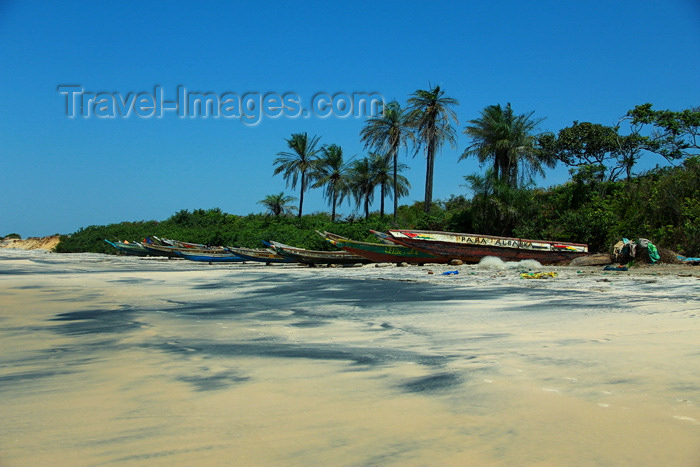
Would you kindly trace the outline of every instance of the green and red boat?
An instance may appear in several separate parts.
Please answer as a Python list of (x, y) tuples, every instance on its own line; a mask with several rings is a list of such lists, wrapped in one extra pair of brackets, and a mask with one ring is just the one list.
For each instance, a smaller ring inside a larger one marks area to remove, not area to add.
[(265, 243), (271, 247), (275, 252), (284, 257), (291, 259), (292, 261), (310, 265), (322, 265), (336, 264), (340, 265), (357, 264), (365, 264), (371, 262), (365, 257), (351, 253), (342, 249), (337, 251), (326, 251), (308, 250), (287, 245), (272, 241)]
[(447, 263), (450, 259), (421, 251), (407, 246), (396, 244), (362, 242), (353, 240), (328, 232), (317, 232), (331, 243), (346, 251), (363, 257), (373, 262), (384, 263), (399, 263), (418, 264), (420, 265), (428, 263)]
[(588, 246), (584, 244), (492, 236), (475, 234), (418, 230), (388, 230), (392, 240), (396, 243), (422, 251), (429, 254), (438, 255), (449, 260), (458, 259), (468, 263), (477, 263), (486, 256), (494, 256), (506, 261), (516, 261), (528, 259), (532, 259), (544, 264), (566, 263), (577, 257), (588, 255)]

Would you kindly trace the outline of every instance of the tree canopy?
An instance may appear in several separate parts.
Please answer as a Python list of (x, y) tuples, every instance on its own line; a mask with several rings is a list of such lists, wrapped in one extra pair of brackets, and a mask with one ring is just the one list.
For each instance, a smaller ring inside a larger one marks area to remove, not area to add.
[(315, 166), (311, 176), (315, 181), (311, 188), (317, 188), (324, 187), (324, 197), (331, 202), (332, 210), (331, 220), (335, 222), (337, 205), (343, 201), (349, 190), (350, 165), (343, 158), (343, 152), (341, 146), (334, 144), (321, 147), (321, 155)]
[(456, 139), (455, 130), (451, 123), (459, 124), (456, 114), (452, 107), (458, 105), (458, 100), (445, 96), (445, 92), (438, 85), (428, 90), (418, 90), (411, 94), (408, 103), (409, 120), (420, 146), (425, 147), (426, 161), (426, 175), (424, 208), (425, 212), (429, 212), (432, 205), (433, 184), (435, 157), (443, 144), (448, 143), (451, 147), (456, 148)]
[(304, 196), (307, 186), (307, 178), (309, 173), (313, 170), (317, 157), (317, 147), (320, 137), (316, 136), (309, 138), (307, 133), (298, 133), (293, 135), (286, 141), (290, 151), (279, 152), (274, 162), (276, 166), (273, 174), (276, 175), (282, 173), (287, 185), (296, 188), (297, 181), (300, 181), (300, 190), (298, 216), (302, 216)]
[(277, 216), (285, 215), (293, 213), (297, 208), (289, 204), (297, 199), (296, 197), (288, 196), (282, 192), (280, 193), (266, 196), (263, 200), (259, 201), (258, 203), (263, 205), (272, 215)]
[(402, 109), (400, 104), (394, 99), (384, 107), (381, 116), (369, 118), (360, 133), (361, 140), (365, 145), (365, 149), (369, 148), (377, 152), (385, 154), (391, 159), (393, 166), (394, 219), (396, 218), (399, 197), (407, 195), (407, 192), (400, 191), (398, 185), (399, 180), (398, 171), (398, 155), (399, 149), (402, 145), (407, 149), (410, 141), (413, 145), (417, 140), (411, 129), (411, 124), (408, 113)]
[(544, 175), (543, 165), (553, 168), (557, 159), (550, 153), (537, 151), (535, 129), (544, 119), (532, 119), (534, 111), (520, 115), (516, 115), (508, 102), (505, 108), (498, 105), (491, 105), (482, 110), (480, 118), (469, 121), (463, 133), (471, 138), (471, 143), (460, 157), (460, 161), (474, 155), (482, 165), (491, 159), (492, 163), (492, 175), (513, 187), (528, 183), (535, 174)]
[(679, 159), (698, 154), (700, 149), (700, 106), (678, 112), (669, 110), (653, 110), (650, 102), (635, 107), (626, 114), (626, 118), (635, 128), (635, 132), (641, 132), (645, 127), (650, 129), (651, 134), (645, 148), (661, 155), (669, 160)]

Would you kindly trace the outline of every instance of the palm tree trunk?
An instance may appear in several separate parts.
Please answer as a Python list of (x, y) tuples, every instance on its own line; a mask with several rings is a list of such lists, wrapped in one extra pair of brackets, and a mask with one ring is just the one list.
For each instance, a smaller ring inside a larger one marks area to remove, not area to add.
[(429, 213), (432, 205), (433, 181), (434, 159), (434, 154), (435, 150), (433, 142), (429, 141), (426, 153), (427, 153), (426, 183), (425, 190), (424, 212)]
[(518, 176), (517, 165), (512, 159), (510, 154), (508, 154), (507, 159), (507, 172), (508, 174), (507, 179), (509, 187), (517, 187), (517, 178)]
[(336, 197), (334, 192), (332, 203), (332, 222), (335, 222), (336, 212)]
[(397, 217), (398, 203), (398, 190), (397, 183), (398, 185), (397, 174), (397, 168), (398, 148), (399, 142), (397, 139), (392, 146), (393, 162), (393, 216), (395, 221)]
[(369, 217), (369, 195), (366, 195), (365, 198), (365, 218), (368, 219)]
[(305, 175), (303, 172), (301, 175), (301, 182), (300, 197), (299, 208), (298, 217), (301, 218), (302, 216), (302, 212), (304, 196), (306, 180)]
[(381, 199), (380, 206), (380, 215), (383, 219), (384, 216), (385, 206), (385, 195), (386, 197), (385, 187), (383, 183), (380, 188), (380, 201)]

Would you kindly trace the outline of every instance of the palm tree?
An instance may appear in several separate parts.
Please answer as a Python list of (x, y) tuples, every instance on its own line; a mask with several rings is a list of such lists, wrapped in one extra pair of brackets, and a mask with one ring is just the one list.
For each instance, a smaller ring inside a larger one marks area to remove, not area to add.
[(316, 180), (311, 188), (317, 188), (325, 186), (324, 196), (331, 202), (332, 208), (332, 222), (335, 221), (337, 204), (341, 204), (348, 192), (349, 172), (349, 164), (343, 161), (343, 155), (342, 148), (338, 145), (333, 144), (321, 147), (321, 156), (314, 171), (311, 175)]
[(405, 176), (396, 174), (408, 167), (404, 164), (394, 164), (393, 170), (396, 175), (392, 175), (391, 162), (392, 154), (383, 155), (375, 153), (370, 153), (371, 171), (373, 181), (375, 185), (380, 187), (380, 215), (384, 217), (384, 200), (387, 195), (398, 194), (398, 196), (393, 195), (394, 201), (400, 196), (407, 196), (410, 184)]
[(289, 204), (297, 199), (297, 198), (290, 196), (286, 196), (282, 191), (280, 194), (268, 195), (262, 200), (257, 203), (264, 205), (271, 214), (275, 216), (285, 215), (293, 213), (297, 208)]
[(533, 200), (534, 194), (531, 186), (513, 187), (503, 180), (495, 176), (493, 169), (489, 168), (484, 175), (472, 174), (464, 177), (470, 189), (474, 194), (471, 202), (472, 218), (472, 230), (477, 233), (505, 236), (516, 236), (515, 229), (523, 225), (523, 220), (536, 216)]
[(316, 136), (309, 138), (307, 133), (291, 134), (291, 138), (286, 140), (287, 144), (291, 151), (279, 152), (274, 164), (277, 166), (274, 171), (274, 175), (281, 173), (289, 186), (296, 188), (297, 181), (300, 181), (300, 192), (298, 216), (302, 216), (303, 201), (309, 174), (313, 169), (315, 164), (317, 151), (316, 147), (320, 138)]
[[(384, 107), (381, 115), (370, 118), (366, 121), (366, 126), (360, 131), (361, 141), (365, 143), (365, 149), (369, 148), (388, 155), (393, 161), (393, 178), (396, 183), (398, 180), (398, 154), (401, 144), (408, 150), (408, 140), (415, 142), (415, 137), (411, 130), (408, 115), (394, 99)], [(395, 182), (393, 187), (394, 197), (394, 218), (396, 218), (398, 206), (398, 194), (407, 196), (408, 192), (402, 193)]]
[(374, 191), (376, 184), (374, 180), (372, 163), (370, 159), (366, 157), (362, 159), (354, 161), (351, 171), (349, 186), (350, 191), (355, 199), (357, 207), (363, 204), (365, 213), (365, 218), (369, 218), (369, 207), (373, 199)]
[(499, 105), (487, 106), (481, 113), (481, 117), (470, 121), (463, 132), (472, 139), (472, 143), (459, 158), (462, 160), (475, 155), (481, 164), (493, 159), (493, 175), (513, 187), (524, 184), (531, 180), (534, 174), (543, 174), (542, 163), (552, 168), (557, 161), (553, 158), (548, 156), (536, 149), (536, 137), (533, 133), (536, 127), (543, 119), (532, 119), (533, 112), (520, 115), (515, 115), (509, 102), (504, 109)]
[(425, 150), (427, 162), (424, 210), (429, 213), (432, 202), (434, 162), (436, 154), (445, 142), (450, 143), (451, 147), (456, 148), (455, 130), (449, 121), (459, 124), (456, 114), (450, 107), (458, 104), (458, 100), (451, 98), (445, 97), (439, 85), (429, 90), (416, 90), (408, 100), (409, 119), (421, 145), (425, 144)]

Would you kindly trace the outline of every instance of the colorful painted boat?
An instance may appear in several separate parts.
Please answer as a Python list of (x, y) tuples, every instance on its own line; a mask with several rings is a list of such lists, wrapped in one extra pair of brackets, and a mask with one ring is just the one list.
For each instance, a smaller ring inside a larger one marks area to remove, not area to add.
[(226, 262), (243, 262), (247, 260), (233, 253), (221, 253), (213, 254), (193, 253), (188, 251), (178, 250), (177, 249), (176, 254), (184, 259), (192, 261), (213, 263)]
[(136, 242), (119, 242), (121, 241), (113, 242), (106, 239), (104, 241), (112, 246), (121, 252), (127, 255), (138, 256), (148, 256), (150, 253), (140, 243)]
[(327, 232), (317, 232), (328, 241), (342, 249), (351, 253), (362, 256), (373, 262), (398, 263), (406, 262), (410, 264), (443, 263), (449, 262), (449, 258), (436, 256), (410, 247), (393, 243), (375, 243), (355, 241), (338, 235)]
[(387, 233), (373, 230), (369, 228), (369, 232), (371, 233), (379, 239), (382, 243), (391, 245), (395, 245), (399, 244), (394, 241), (393, 242), (393, 237)]
[(231, 254), (225, 247), (207, 247), (202, 244), (202, 248), (172, 246), (151, 244), (146, 244), (142, 243), (142, 246), (152, 254), (157, 255), (173, 257), (179, 257), (179, 252), (184, 252), (192, 254), (199, 254), (207, 256), (211, 256), (219, 254)]
[(164, 246), (168, 246), (175, 247), (181, 249), (193, 249), (197, 250), (213, 248), (209, 245), (186, 242), (181, 241), (172, 239), (162, 239), (154, 236), (158, 243)]
[(389, 230), (392, 240), (400, 244), (428, 253), (452, 259), (458, 259), (468, 263), (478, 263), (483, 257), (494, 256), (506, 261), (514, 261), (532, 259), (544, 264), (565, 263), (577, 257), (588, 255), (588, 246), (584, 244), (523, 239), (462, 233), (416, 230)]
[(240, 257), (250, 261), (265, 262), (266, 264), (277, 263), (291, 263), (296, 261), (280, 255), (274, 251), (269, 249), (253, 249), (237, 247), (226, 247), (230, 252)]
[(287, 245), (272, 241), (266, 243), (280, 255), (300, 263), (312, 265), (323, 264), (355, 264), (362, 263), (364, 264), (372, 262), (365, 257), (342, 250), (327, 252), (329, 251), (308, 250)]

